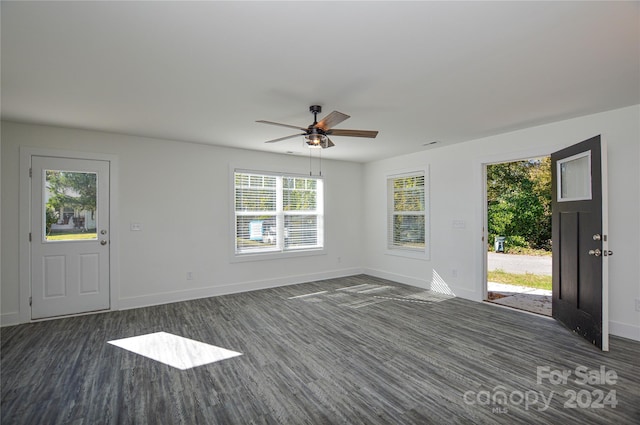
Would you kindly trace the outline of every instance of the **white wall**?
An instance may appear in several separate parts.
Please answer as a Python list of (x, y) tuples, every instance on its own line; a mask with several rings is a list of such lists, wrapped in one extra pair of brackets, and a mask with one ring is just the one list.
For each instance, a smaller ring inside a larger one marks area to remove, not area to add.
[[(19, 322), (19, 151), (20, 147), (53, 148), (116, 155), (119, 163), (118, 274), (115, 278), (120, 309), (174, 301), (365, 272), (409, 284), (449, 291), (468, 299), (481, 300), (483, 295), (482, 190), (482, 163), (524, 158), (548, 153), (599, 134), (608, 145), (609, 175), (610, 248), (616, 253), (610, 259), (610, 333), (640, 340), (640, 314), (634, 310), (634, 302), (640, 295), (640, 105), (454, 145), (362, 165), (337, 161), (323, 161), (323, 173), (326, 178), (326, 255), (246, 263), (230, 263), (229, 166), (308, 173), (308, 160), (304, 158), (98, 132), (4, 122), (2, 129), (1, 175), (2, 193), (2, 236), (1, 311), (2, 325)], [(425, 261), (385, 255), (386, 217), (386, 173), (430, 166), (431, 260)], [(130, 222), (143, 223), (143, 232), (129, 232)], [(464, 229), (452, 229), (452, 220), (465, 221)], [(186, 281), (186, 271), (193, 271), (195, 280)]]
[[(3, 325), (20, 321), (19, 231), (19, 168), (20, 148), (25, 147), (67, 150), (116, 155), (118, 163), (118, 213), (116, 217), (118, 275), (112, 277), (118, 296), (115, 303), (121, 308), (129, 308), (359, 273), (361, 269), (362, 201), (362, 164), (323, 160), (322, 169), (325, 178), (326, 254), (322, 255), (264, 261), (233, 263), (229, 261), (232, 248), (230, 202), (232, 194), (229, 180), (230, 166), (261, 170), (282, 171), (309, 174), (309, 158), (210, 146), (82, 130), (2, 122), (2, 227), (1, 316)], [(131, 222), (141, 223), (144, 229), (138, 232), (129, 230)], [(194, 280), (186, 280), (187, 271), (193, 272)]]
[[(610, 249), (615, 253), (610, 259), (610, 330), (612, 334), (640, 340), (640, 312), (635, 311), (635, 299), (640, 298), (640, 178), (639, 170), (640, 147), (640, 105), (476, 140), (366, 164), (364, 169), (366, 226), (364, 266), (366, 273), (414, 285), (439, 289), (446, 287), (458, 296), (478, 301), (483, 298), (484, 255), (482, 239), (483, 216), (482, 197), (483, 190), (482, 164), (547, 154), (599, 134), (608, 145), (609, 173), (609, 233)], [(385, 177), (390, 171), (418, 167), (430, 166), (431, 259), (427, 261), (401, 258), (385, 254), (386, 204)], [(465, 229), (452, 229), (452, 220), (464, 220)]]

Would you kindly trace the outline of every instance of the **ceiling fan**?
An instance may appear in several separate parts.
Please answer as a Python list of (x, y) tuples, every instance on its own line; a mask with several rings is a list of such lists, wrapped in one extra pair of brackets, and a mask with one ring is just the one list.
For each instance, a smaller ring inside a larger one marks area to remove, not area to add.
[(264, 143), (272, 143), (281, 141), (300, 136), (304, 136), (306, 144), (313, 148), (328, 148), (334, 146), (334, 143), (329, 139), (329, 135), (370, 138), (376, 138), (378, 131), (340, 129), (333, 129), (334, 126), (351, 117), (350, 116), (337, 111), (332, 112), (318, 122), (317, 116), (322, 110), (321, 105), (311, 105), (308, 110), (314, 115), (314, 122), (306, 128), (264, 120), (259, 120), (255, 122), (298, 129), (303, 132), (267, 141)]

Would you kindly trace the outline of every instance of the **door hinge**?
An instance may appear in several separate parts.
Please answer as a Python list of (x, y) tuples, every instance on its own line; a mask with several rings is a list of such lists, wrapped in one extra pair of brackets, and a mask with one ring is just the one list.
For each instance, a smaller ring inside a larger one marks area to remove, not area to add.
[(29, 297), (29, 306), (32, 306), (32, 297)]
[(29, 232), (29, 242), (33, 241), (32, 240), (32, 234), (33, 233)]
[(29, 176), (31, 179), (32, 175), (32, 168), (29, 168)]

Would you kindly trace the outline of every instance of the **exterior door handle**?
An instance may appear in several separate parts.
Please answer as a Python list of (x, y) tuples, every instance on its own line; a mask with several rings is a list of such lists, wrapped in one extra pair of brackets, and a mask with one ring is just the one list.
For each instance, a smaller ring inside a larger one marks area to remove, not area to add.
[(604, 252), (603, 250), (603, 255), (606, 256), (612, 256), (613, 254), (614, 253), (610, 250), (605, 250)]
[(602, 253), (600, 249), (597, 249), (593, 250), (589, 250), (588, 253), (590, 255), (598, 257), (601, 256)]

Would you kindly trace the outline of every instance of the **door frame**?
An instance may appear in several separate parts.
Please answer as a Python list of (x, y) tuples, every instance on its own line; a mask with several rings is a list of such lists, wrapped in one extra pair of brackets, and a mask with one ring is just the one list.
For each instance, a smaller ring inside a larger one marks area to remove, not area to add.
[[(476, 171), (481, 195), (481, 199), (477, 206), (476, 216), (481, 218), (481, 226), (478, 230), (480, 235), (478, 239), (479, 254), (476, 258), (481, 260), (475, 266), (476, 276), (481, 276), (480, 285), (476, 285), (476, 299), (481, 302), (485, 300), (488, 290), (487, 276), (488, 268), (487, 244), (488, 234), (488, 223), (486, 179), (486, 168), (488, 164), (518, 161), (538, 157), (549, 156), (553, 153), (560, 151), (576, 143), (567, 140), (568, 144), (544, 146), (518, 151), (506, 152), (479, 158), (474, 161), (474, 167)], [(607, 144), (605, 138), (600, 134), (602, 170), (602, 186), (608, 189), (608, 169)], [(610, 329), (609, 316), (609, 291), (607, 283), (607, 290), (602, 295), (603, 332), (609, 333)], [(603, 210), (602, 220), (603, 232), (609, 233), (609, 216), (608, 207)], [(608, 205), (608, 190), (603, 190), (602, 197), (602, 205)], [(603, 261), (603, 278), (609, 274), (609, 268), (608, 261)], [(573, 140), (585, 140), (593, 136), (581, 137), (577, 136)], [(609, 351), (608, 342), (603, 346), (603, 351)], [(603, 242), (603, 249), (609, 249), (608, 242)]]
[(563, 145), (552, 145), (550, 146), (543, 146), (525, 150), (500, 153), (495, 155), (480, 158), (475, 161), (476, 165), (476, 169), (479, 175), (481, 199), (478, 205), (478, 211), (477, 216), (481, 217), (481, 227), (479, 230), (481, 237), (478, 238), (479, 242), (481, 259), (476, 271), (481, 278), (481, 283), (477, 294), (479, 301), (485, 301), (488, 290), (487, 276), (488, 268), (487, 242), (488, 238), (488, 223), (486, 177), (486, 166), (492, 164), (520, 161), (538, 157), (548, 156), (552, 153), (562, 149), (567, 146)]
[(49, 320), (57, 318), (32, 320), (29, 299), (31, 295), (31, 246), (29, 240), (32, 208), (31, 201), (31, 178), (29, 174), (32, 156), (38, 156), (92, 160), (108, 161), (110, 170), (109, 186), (110, 241), (109, 245), (110, 261), (109, 266), (110, 290), (110, 309), (104, 311), (113, 311), (118, 310), (119, 289), (119, 260), (118, 255), (119, 239), (118, 224), (119, 220), (118, 211), (118, 159), (116, 155), (98, 153), (66, 150), (25, 147), (20, 147), (20, 155), (19, 222), (19, 248), (20, 252), (19, 269), (20, 290), (19, 301), (19, 323), (26, 323), (36, 321)]

